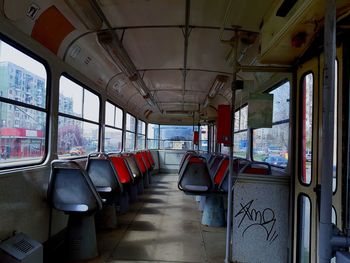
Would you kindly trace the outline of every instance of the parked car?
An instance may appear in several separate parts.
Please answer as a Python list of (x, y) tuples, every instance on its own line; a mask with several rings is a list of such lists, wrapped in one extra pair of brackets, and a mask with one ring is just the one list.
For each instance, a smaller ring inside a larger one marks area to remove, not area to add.
[(287, 166), (288, 162), (289, 161), (285, 158), (280, 156), (270, 156), (266, 158), (265, 157), (264, 161), (271, 164), (271, 165), (282, 166)]
[(76, 147), (72, 147), (69, 152), (70, 155), (73, 156), (77, 156), (85, 154), (85, 149), (81, 146), (74, 146)]

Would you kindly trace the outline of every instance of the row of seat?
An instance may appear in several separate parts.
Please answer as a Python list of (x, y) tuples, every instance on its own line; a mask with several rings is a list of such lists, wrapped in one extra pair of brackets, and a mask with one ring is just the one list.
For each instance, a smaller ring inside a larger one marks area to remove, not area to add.
[[(183, 191), (189, 194), (203, 195), (214, 193), (227, 193), (228, 189), (229, 161), (229, 156), (218, 154), (206, 154), (200, 155), (193, 151), (187, 151), (184, 155), (180, 163), (179, 172), (178, 188)], [(233, 169), (236, 174), (248, 174), (271, 175), (271, 168), (270, 164), (263, 162), (253, 162), (243, 158), (235, 157), (233, 161)]]
[[(198, 199), (200, 202), (200, 210), (203, 211), (201, 224), (215, 227), (221, 227), (226, 224), (224, 202), (224, 195), (228, 192), (229, 166), (229, 156), (218, 154), (206, 154), (200, 155), (193, 151), (187, 151), (184, 155), (180, 163), (179, 171), (178, 188), (187, 194), (197, 195)], [(233, 158), (233, 170), (236, 175), (241, 174), (248, 174), (271, 175), (271, 168), (268, 163), (260, 162), (252, 162), (246, 159), (240, 158)]]
[[(139, 195), (143, 193), (144, 189), (148, 187), (151, 182), (151, 172), (155, 166), (155, 162), (150, 151), (142, 151), (134, 153), (109, 153), (97, 152), (89, 154), (86, 163), (85, 169), (80, 166), (75, 160), (56, 160), (51, 163), (51, 171), (48, 188), (48, 201), (51, 207), (69, 215), (68, 230), (68, 243), (74, 248), (70, 252), (70, 258), (77, 260), (84, 260), (97, 256), (96, 235), (95, 231), (94, 214), (103, 208), (112, 208), (112, 213), (115, 217), (115, 206), (119, 207), (119, 211), (125, 213), (128, 209), (129, 203), (137, 200)], [(77, 250), (76, 243), (77, 243), (81, 244)]]

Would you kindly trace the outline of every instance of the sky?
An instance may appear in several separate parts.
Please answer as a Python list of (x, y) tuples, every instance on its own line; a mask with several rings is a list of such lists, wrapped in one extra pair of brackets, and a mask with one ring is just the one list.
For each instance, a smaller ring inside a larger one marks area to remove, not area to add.
[(8, 61), (13, 63), (31, 72), (36, 75), (40, 76), (46, 80), (47, 75), (45, 67), (39, 62), (38, 62), (29, 56), (17, 50), (9, 45), (5, 42), (0, 40), (0, 62)]

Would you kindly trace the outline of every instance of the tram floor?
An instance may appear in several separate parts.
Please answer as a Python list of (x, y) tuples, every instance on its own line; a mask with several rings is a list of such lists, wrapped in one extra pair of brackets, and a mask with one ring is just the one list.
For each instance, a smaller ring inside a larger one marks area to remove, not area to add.
[(164, 263), (195, 262), (202, 263), (206, 262), (213, 263), (224, 261), (225, 251), (225, 240), (226, 228), (214, 228), (201, 225), (201, 213), (198, 209), (198, 204), (193, 196), (186, 195), (177, 189), (177, 175), (171, 174), (161, 174), (152, 177), (153, 182), (149, 189), (146, 189), (139, 201), (131, 205), (130, 210), (126, 214), (118, 216), (118, 228), (111, 230), (99, 230), (97, 234), (98, 245), (100, 256), (96, 259), (88, 262), (93, 263), (109, 262), (114, 263), (128, 263), (132, 262), (141, 263), (148, 263), (153, 262)]

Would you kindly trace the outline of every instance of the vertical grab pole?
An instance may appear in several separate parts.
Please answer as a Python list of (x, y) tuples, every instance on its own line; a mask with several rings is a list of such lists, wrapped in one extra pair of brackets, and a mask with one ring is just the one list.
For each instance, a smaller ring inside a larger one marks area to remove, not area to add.
[(233, 57), (234, 55), (233, 64), (233, 73), (231, 89), (232, 96), (231, 97), (231, 118), (230, 122), (231, 130), (231, 138), (229, 156), (229, 167), (228, 190), (228, 202), (227, 221), (226, 242), (226, 246), (225, 263), (231, 262), (231, 246), (230, 246), (232, 238), (232, 228), (233, 206), (233, 178), (234, 174), (233, 163), (233, 146), (234, 136), (233, 129), (234, 131), (235, 113), (235, 99), (236, 83), (238, 67), (237, 63), (237, 59), (238, 35), (238, 30), (235, 30), (235, 37), (233, 45)]
[(324, 79), (322, 97), (322, 101), (323, 105), (322, 110), (322, 145), (321, 190), (320, 213), (320, 232), (319, 257), (320, 263), (329, 263), (331, 259), (332, 255), (331, 239), (332, 235), (331, 211), (332, 207), (332, 194), (333, 155), (334, 117), (334, 94), (335, 72), (336, 34), (336, 5), (335, 0), (325, 0), (325, 15), (324, 38), (324, 54), (325, 58), (324, 63)]

